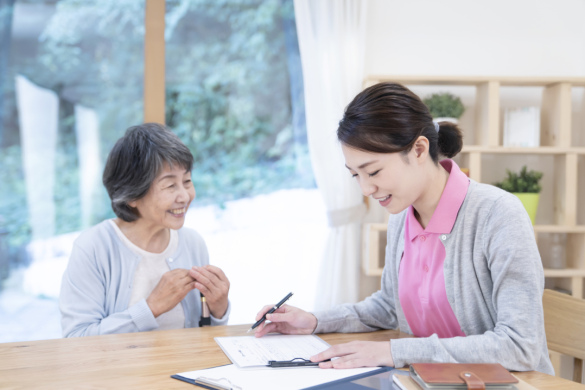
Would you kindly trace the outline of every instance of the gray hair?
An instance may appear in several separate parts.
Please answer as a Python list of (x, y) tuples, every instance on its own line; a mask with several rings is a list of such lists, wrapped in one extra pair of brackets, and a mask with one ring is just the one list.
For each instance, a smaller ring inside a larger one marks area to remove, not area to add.
[(194, 159), (192, 153), (172, 131), (163, 125), (155, 123), (147, 123), (128, 128), (124, 136), (118, 140), (110, 152), (106, 164), (103, 175), (103, 183), (111, 200), (112, 209), (117, 216), (127, 222), (136, 221), (140, 216), (137, 209), (131, 207), (128, 203), (143, 198), (148, 192), (154, 180), (160, 173), (165, 162), (172, 166), (176, 164), (182, 167), (187, 171), (191, 171)]

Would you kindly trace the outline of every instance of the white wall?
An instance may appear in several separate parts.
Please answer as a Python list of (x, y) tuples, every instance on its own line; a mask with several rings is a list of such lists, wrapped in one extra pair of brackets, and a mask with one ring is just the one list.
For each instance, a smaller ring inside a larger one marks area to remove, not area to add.
[(390, 74), (469, 75), (585, 76), (585, 24), (582, 19), (585, 14), (585, 1), (581, 0), (369, 0), (366, 57), (366, 75)]
[[(585, 24), (582, 20), (585, 13), (585, 0), (410, 0), (369, 0), (365, 77), (380, 75), (405, 75), (536, 76), (585, 77)], [(482, 173), (486, 182), (492, 183), (504, 179), (506, 167), (515, 170), (526, 164), (544, 173), (541, 203), (546, 204), (553, 201), (553, 165), (545, 158), (533, 156), (520, 158), (514, 157), (485, 161), (490, 170)], [(475, 90), (474, 86), (411, 86), (412, 90), (423, 98), (434, 91), (448, 91), (460, 96), (467, 110), (460, 120), (465, 144), (474, 144)], [(502, 87), (500, 91), (501, 108), (540, 105), (543, 87)], [(573, 146), (585, 146), (585, 88), (573, 88)], [(536, 223), (543, 224), (553, 223), (553, 208), (539, 207)], [(369, 214), (369, 220), (383, 220), (383, 215), (375, 210)], [(580, 208), (577, 218), (579, 223), (585, 222), (585, 208)], [(579, 183), (579, 194), (585, 194), (585, 180)]]

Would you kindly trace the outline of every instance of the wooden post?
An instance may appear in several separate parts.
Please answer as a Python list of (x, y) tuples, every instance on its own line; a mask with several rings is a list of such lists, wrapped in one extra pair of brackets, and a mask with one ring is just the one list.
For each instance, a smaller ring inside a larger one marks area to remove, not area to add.
[(165, 41), (164, 37), (165, 27), (165, 0), (146, 0), (145, 19), (144, 73), (144, 122), (155, 122), (165, 124)]
[(469, 177), (477, 182), (481, 182), (482, 177), (481, 166), (482, 155), (478, 152), (470, 152), (469, 155), (469, 173), (470, 171)]
[(477, 85), (477, 102), (475, 124), (475, 130), (476, 144), (494, 147), (501, 146), (499, 117), (500, 103), (499, 96), (500, 86), (498, 81), (488, 81)]
[(548, 85), (543, 92), (541, 119), (541, 146), (553, 146), (567, 148), (571, 146), (571, 84), (565, 82)]

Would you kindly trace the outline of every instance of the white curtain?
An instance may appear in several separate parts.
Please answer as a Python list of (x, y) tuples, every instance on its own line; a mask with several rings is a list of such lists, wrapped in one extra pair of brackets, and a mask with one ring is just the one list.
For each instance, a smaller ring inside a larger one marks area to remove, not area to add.
[(303, 72), (308, 139), (313, 169), (318, 187), (323, 196), (328, 212), (330, 231), (319, 275), (319, 298), (316, 304), (316, 309), (324, 309), (339, 303), (356, 302), (359, 298), (361, 222), (365, 209), (359, 188), (344, 165), (344, 161), (336, 134), (337, 127), (345, 108), (362, 87), (364, 73), (366, 0), (294, 0), (295, 12)]

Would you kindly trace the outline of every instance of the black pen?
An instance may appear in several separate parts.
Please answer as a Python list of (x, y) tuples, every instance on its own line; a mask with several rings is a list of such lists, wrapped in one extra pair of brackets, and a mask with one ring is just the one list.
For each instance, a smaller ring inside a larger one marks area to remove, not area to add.
[[(319, 367), (320, 362), (312, 362), (312, 361), (300, 358), (296, 358), (289, 361), (269, 361), (267, 367), (275, 368), (292, 367)], [(331, 360), (328, 359), (321, 362), (328, 362)], [(300, 361), (294, 361), (298, 359)]]
[(262, 318), (255, 323), (247, 332), (247, 333), (251, 331), (261, 324), (263, 322), (266, 320), (266, 315), (272, 313), (282, 306), (293, 294), (292, 292), (286, 296), (278, 303), (266, 313), (264, 314)]

